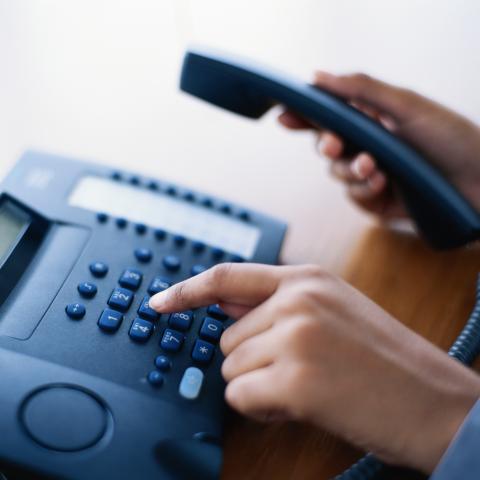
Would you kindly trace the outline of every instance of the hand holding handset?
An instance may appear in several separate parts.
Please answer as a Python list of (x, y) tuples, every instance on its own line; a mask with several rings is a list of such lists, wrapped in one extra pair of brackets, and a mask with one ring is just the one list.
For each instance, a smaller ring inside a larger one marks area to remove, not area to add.
[(233, 112), (252, 118), (259, 118), (274, 105), (280, 103), (320, 126), (337, 133), (356, 149), (369, 152), (374, 156), (380, 167), (388, 173), (400, 190), (406, 205), (420, 232), (435, 248), (448, 248), (460, 246), (478, 238), (480, 234), (480, 216), (462, 195), (440, 175), (436, 169), (413, 149), (395, 136), (381, 125), (337, 97), (314, 86), (256, 65), (252, 62), (203, 49), (193, 49), (186, 52), (182, 70), (180, 86), (182, 90)]

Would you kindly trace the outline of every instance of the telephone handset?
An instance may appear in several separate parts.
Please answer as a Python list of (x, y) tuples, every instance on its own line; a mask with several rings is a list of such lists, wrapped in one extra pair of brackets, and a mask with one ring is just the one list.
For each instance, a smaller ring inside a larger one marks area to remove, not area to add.
[(391, 175), (400, 190), (409, 211), (422, 235), (436, 248), (448, 248), (460, 246), (476, 239), (480, 234), (480, 216), (463, 196), (441, 176), (438, 171), (413, 149), (379, 124), (337, 97), (319, 88), (257, 65), (249, 61), (204, 49), (191, 49), (185, 53), (182, 71), (180, 89), (230, 111), (252, 118), (259, 118), (274, 105), (278, 103), (285, 105), (315, 123), (337, 133), (356, 149), (370, 152), (376, 159), (381, 168)]

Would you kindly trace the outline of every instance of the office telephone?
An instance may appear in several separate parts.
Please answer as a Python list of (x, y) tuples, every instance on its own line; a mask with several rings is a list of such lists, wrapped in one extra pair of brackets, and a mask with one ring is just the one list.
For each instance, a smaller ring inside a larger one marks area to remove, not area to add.
[[(217, 345), (221, 334), (231, 321), (217, 305), (169, 315), (157, 315), (148, 305), (149, 296), (223, 261), (276, 263), (286, 229), (282, 222), (226, 201), (162, 181), (103, 166), (37, 152), (27, 152), (0, 185), (0, 427), (0, 462), (18, 478), (133, 479), (218, 478), (221, 466), (221, 443), (224, 412), (223, 393), (224, 385), (219, 373), (222, 357)], [(399, 184), (423, 235), (437, 247), (457, 246), (477, 238), (480, 220), (470, 204), (413, 150), (341, 100), (315, 88), (238, 60), (198, 49), (186, 52), (181, 79), (181, 89), (233, 111), (256, 119), (278, 101), (320, 124), (337, 131), (358, 147), (371, 151)]]

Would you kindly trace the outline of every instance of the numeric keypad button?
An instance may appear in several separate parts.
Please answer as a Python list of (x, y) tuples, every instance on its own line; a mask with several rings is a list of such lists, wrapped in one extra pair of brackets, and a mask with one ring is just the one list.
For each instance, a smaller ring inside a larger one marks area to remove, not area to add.
[(117, 287), (113, 291), (108, 301), (108, 305), (114, 308), (123, 312), (127, 311), (130, 306), (132, 302), (134, 297), (134, 293), (128, 289)]

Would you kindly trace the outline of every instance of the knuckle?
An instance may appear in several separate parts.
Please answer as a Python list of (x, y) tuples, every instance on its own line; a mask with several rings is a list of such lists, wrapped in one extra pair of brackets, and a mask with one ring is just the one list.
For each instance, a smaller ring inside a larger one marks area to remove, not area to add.
[(170, 294), (175, 305), (182, 305), (186, 302), (187, 298), (186, 299), (185, 283), (181, 282), (170, 289)]
[(208, 271), (209, 273), (207, 282), (214, 286), (221, 284), (227, 279), (230, 274), (233, 264), (231, 263), (222, 263), (217, 265), (216, 265)]

